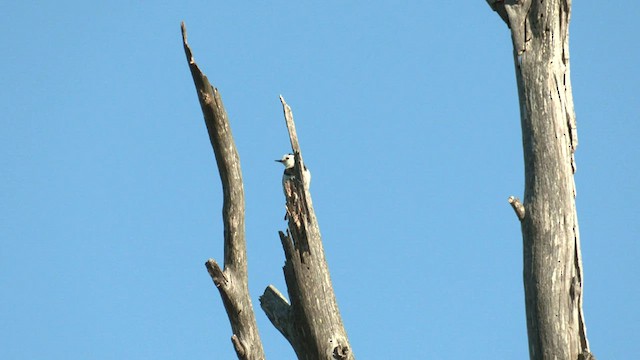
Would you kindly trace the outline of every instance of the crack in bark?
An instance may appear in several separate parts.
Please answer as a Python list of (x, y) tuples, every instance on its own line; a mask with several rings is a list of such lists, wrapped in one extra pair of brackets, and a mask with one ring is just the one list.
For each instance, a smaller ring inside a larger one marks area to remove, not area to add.
[[(510, 27), (518, 88), (525, 160), (525, 195), (526, 211), (516, 197), (510, 197), (509, 201), (522, 223), (524, 250), (524, 275), (530, 357), (537, 360), (556, 357), (576, 359), (592, 359), (587, 338), (583, 309), (583, 274), (578, 223), (575, 205), (576, 189), (573, 176), (576, 170), (575, 153), (578, 144), (576, 123), (571, 90), (568, 39), (570, 0), (486, 0), (489, 4)], [(550, 247), (548, 242), (550, 237), (558, 241)], [(558, 215), (566, 211), (567, 217), (558, 220)], [(551, 262), (545, 252), (553, 254)]]
[(574, 219), (574, 263), (577, 279), (574, 276), (575, 286), (576, 288), (573, 293), (576, 298), (575, 300), (578, 312), (578, 319), (580, 344), (583, 351), (589, 351), (589, 344), (586, 332), (586, 325), (584, 320), (583, 301), (583, 270), (580, 249), (580, 239), (577, 227), (575, 223), (577, 219)]

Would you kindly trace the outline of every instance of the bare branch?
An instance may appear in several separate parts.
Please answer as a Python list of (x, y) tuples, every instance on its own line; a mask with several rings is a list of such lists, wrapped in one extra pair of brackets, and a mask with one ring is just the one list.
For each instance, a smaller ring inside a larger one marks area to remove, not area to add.
[(233, 333), (232, 341), (239, 359), (264, 359), (264, 354), (248, 289), (245, 230), (245, 201), (239, 156), (234, 141), (225, 109), (219, 91), (210, 84), (208, 79), (199, 68), (194, 60), (192, 52), (187, 42), (186, 25), (181, 23), (183, 46), (196, 89), (211, 143), (213, 148), (223, 189), (224, 258), (224, 270), (221, 270), (215, 260), (209, 259), (206, 263), (207, 269), (219, 291), (229, 319)]
[(292, 111), (289, 105), (285, 101), (282, 95), (279, 96), (280, 100), (282, 104), (285, 117), (286, 125), (289, 133), (292, 149), (294, 153), (300, 153), (300, 148), (295, 127), (295, 124), (293, 120), (293, 116)]
[(269, 285), (265, 290), (263, 294), (260, 298), (260, 303), (262, 308), (269, 319), (272, 323), (283, 335), (287, 339), (291, 338), (293, 326), (291, 315), (291, 307), (289, 303), (281, 293), (273, 285)]
[(216, 287), (225, 287), (228, 285), (229, 281), (220, 267), (214, 259), (208, 259), (205, 264), (209, 274), (213, 281)]
[(519, 199), (513, 196), (509, 196), (508, 201), (511, 205), (515, 212), (519, 220), (522, 221), (525, 217), (525, 210), (524, 206), (520, 201)]
[(291, 109), (281, 95), (285, 119), (295, 160), (295, 180), (285, 182), (284, 186), (288, 219), (288, 233), (279, 232), (285, 255), (284, 273), (289, 297), (291, 304), (287, 303), (283, 296), (272, 286), (266, 289), (261, 299), (262, 308), (276, 328), (284, 335), (291, 344), (299, 359), (354, 359), (345, 331), (334, 294), (317, 221), (308, 189), (304, 185), (304, 164)]
[(246, 257), (244, 213), (245, 203), (239, 157), (233, 138), (225, 109), (220, 95), (217, 89), (211, 86), (208, 79), (201, 71), (193, 58), (191, 50), (187, 42), (186, 26), (182, 23), (183, 44), (200, 102), (209, 136), (214, 152), (222, 184), (224, 196), (223, 205), (223, 214), (225, 241), (225, 257), (224, 268), (236, 268), (236, 271), (246, 271)]

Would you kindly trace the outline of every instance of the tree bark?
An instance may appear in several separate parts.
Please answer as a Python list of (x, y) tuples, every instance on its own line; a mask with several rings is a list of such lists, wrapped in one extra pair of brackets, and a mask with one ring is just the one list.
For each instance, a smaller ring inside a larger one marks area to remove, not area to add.
[(568, 31), (571, 6), (571, 0), (487, 0), (488, 4), (497, 12), (511, 30), (514, 61), (519, 97), (525, 168), (525, 186), (523, 203), (513, 196), (509, 200), (521, 222), (523, 239), (525, 300), (530, 359), (592, 359), (587, 338), (582, 306), (583, 298), (583, 275), (575, 197), (574, 173), (576, 169), (574, 155), (578, 143), (570, 79)]
[(196, 64), (188, 44), (185, 23), (181, 24), (184, 50), (194, 82), (210, 139), (214, 152), (223, 188), (224, 257), (224, 271), (213, 258), (206, 261), (206, 267), (215, 285), (219, 291), (232, 328), (232, 343), (239, 359), (254, 360), (261, 360), (265, 357), (256, 322), (255, 315), (249, 293), (248, 284), (245, 229), (245, 206), (243, 184), (239, 156), (232, 135), (228, 119), (218, 90), (212, 86)]
[(285, 255), (285, 265), (283, 269), (291, 303), (271, 284), (260, 298), (261, 306), (273, 324), (291, 344), (299, 359), (311, 360), (330, 359), (354, 359), (334, 293), (324, 252), (318, 224), (312, 204), (310, 194), (303, 184), (303, 161), (291, 110), (282, 97), (280, 97), (284, 110), (285, 118), (295, 159), (295, 181), (289, 181), (284, 184), (285, 188), (288, 225), (287, 233), (279, 232)]

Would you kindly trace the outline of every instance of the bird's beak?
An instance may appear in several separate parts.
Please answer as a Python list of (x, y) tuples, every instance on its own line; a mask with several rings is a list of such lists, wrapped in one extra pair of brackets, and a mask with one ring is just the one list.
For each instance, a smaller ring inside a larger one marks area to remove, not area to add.
[(282, 160), (276, 160), (274, 161), (282, 163), (284, 161)]

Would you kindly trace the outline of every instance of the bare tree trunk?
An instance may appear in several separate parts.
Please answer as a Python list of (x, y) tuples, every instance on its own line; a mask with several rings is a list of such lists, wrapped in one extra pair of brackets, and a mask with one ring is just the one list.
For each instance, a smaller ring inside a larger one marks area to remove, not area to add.
[(221, 269), (215, 260), (209, 259), (206, 263), (207, 269), (220, 294), (231, 324), (233, 334), (231, 339), (239, 359), (254, 360), (261, 360), (265, 358), (248, 289), (248, 282), (245, 233), (245, 208), (243, 184), (239, 156), (232, 135), (228, 119), (219, 92), (211, 86), (207, 78), (197, 66), (187, 43), (186, 26), (182, 23), (182, 34), (184, 50), (192, 75), (217, 163), (223, 189), (224, 255), (224, 270)]
[(285, 254), (284, 274), (291, 303), (289, 304), (281, 293), (272, 285), (267, 288), (261, 298), (261, 306), (273, 324), (285, 337), (293, 347), (299, 359), (312, 360), (329, 359), (354, 359), (338, 308), (324, 254), (319, 228), (312, 204), (310, 194), (303, 184), (303, 160), (299, 146), (291, 109), (281, 97), (292, 147), (296, 162), (296, 180), (285, 183), (288, 220), (288, 229), (286, 234), (279, 232)]
[(589, 349), (582, 307), (583, 275), (575, 197), (574, 173), (575, 169), (574, 152), (577, 146), (576, 126), (570, 79), (568, 33), (571, 5), (571, 0), (487, 0), (488, 4), (496, 11), (511, 29), (513, 52), (519, 96), (525, 168), (525, 190), (523, 203), (513, 196), (509, 200), (521, 222), (523, 236), (525, 296), (530, 359), (593, 359)]

